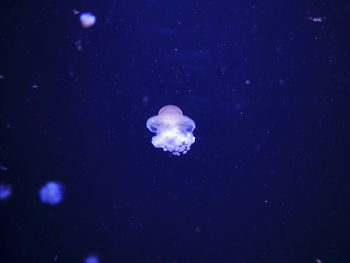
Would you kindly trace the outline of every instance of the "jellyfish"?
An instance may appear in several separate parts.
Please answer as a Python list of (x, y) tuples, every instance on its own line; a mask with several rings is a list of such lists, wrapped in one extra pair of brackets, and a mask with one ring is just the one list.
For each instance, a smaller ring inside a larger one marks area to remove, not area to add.
[(52, 182), (49, 182), (45, 184), (45, 185), (41, 187), (39, 191), (39, 195), (41, 199), (42, 203), (45, 203), (53, 206), (58, 204), (62, 201), (64, 189), (63, 185), (59, 183), (50, 181)]
[(94, 25), (96, 21), (96, 16), (95, 16), (92, 14), (88, 12), (84, 13), (83, 12), (80, 16), (80, 21), (83, 28), (88, 28)]
[(195, 138), (192, 133), (196, 126), (193, 120), (186, 116), (184, 116), (180, 108), (176, 106), (172, 105), (166, 105), (160, 109), (158, 115), (152, 117), (147, 120), (146, 127), (152, 132), (157, 134), (152, 138), (152, 144), (157, 148), (161, 148), (165, 151), (169, 151), (174, 155), (179, 156), (181, 153), (186, 154), (190, 148), (191, 145), (195, 142)]
[(10, 197), (11, 193), (12, 193), (12, 189), (11, 185), (1, 183), (0, 186), (0, 200), (4, 200)]

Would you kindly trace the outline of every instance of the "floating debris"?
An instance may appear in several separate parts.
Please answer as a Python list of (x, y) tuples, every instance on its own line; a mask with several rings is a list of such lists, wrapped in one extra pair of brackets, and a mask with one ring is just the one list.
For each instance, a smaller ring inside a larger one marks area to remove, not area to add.
[(74, 43), (77, 50), (77, 51), (81, 52), (82, 50), (82, 41), (80, 40), (78, 40)]
[(311, 17), (310, 15), (309, 19), (310, 21), (318, 23), (322, 22), (327, 18), (325, 17)]

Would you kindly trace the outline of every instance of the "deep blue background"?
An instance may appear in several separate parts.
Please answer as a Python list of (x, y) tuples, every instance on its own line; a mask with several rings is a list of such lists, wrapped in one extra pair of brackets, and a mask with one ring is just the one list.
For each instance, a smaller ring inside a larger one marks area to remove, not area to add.
[[(316, 257), (325, 262), (349, 262), (350, 206), (349, 196), (350, 114), (350, 2), (344, 1), (166, 1), (162, 0), (128, 1), (23, 1), (1, 3), (0, 60), (0, 120), (0, 164), (8, 169), (0, 172), (0, 182), (13, 184), (13, 197), (0, 203), (0, 262), (53, 262), (57, 254), (57, 262), (81, 262), (88, 253), (97, 252), (104, 262), (242, 262), (315, 262)], [(175, 104), (196, 122), (196, 141), (187, 155), (176, 157), (153, 147), (145, 122), (166, 104)], [(61, 182), (66, 188), (65, 198), (58, 207), (49, 207), (40, 203), (38, 189), (49, 180)], [(97, 16), (96, 25), (86, 30), (81, 28), (78, 15), (72, 14), (74, 8), (80, 11), (89, 11)], [(323, 17), (323, 23), (312, 22), (308, 17)]]

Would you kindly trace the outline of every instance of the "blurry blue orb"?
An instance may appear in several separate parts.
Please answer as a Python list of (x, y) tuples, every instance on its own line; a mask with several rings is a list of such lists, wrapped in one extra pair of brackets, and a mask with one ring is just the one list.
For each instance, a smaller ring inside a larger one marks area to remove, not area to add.
[(98, 256), (94, 255), (91, 255), (85, 258), (85, 263), (99, 263), (99, 259)]
[(42, 203), (46, 203), (50, 205), (56, 205), (60, 203), (62, 201), (64, 188), (62, 184), (55, 182), (49, 182), (44, 185), (44, 186), (40, 188), (39, 193), (40, 198), (42, 202)]
[(10, 196), (12, 192), (12, 188), (11, 185), (4, 184), (0, 184), (0, 200), (2, 200), (6, 199)]

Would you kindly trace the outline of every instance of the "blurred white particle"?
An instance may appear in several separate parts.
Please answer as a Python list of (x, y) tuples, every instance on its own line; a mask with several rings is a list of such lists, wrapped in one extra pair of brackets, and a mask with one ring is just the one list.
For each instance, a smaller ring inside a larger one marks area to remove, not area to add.
[(73, 14), (76, 15), (80, 13), (78, 10), (74, 9), (73, 10)]
[(3, 79), (5, 76), (1, 74), (0, 75), (0, 79)]
[(245, 83), (247, 85), (251, 84), (250, 83), (250, 80), (246, 80)]
[(82, 44), (81, 40), (77, 40), (74, 44), (75, 44), (77, 50), (80, 52), (82, 51)]
[(143, 104), (145, 107), (148, 106), (149, 98), (146, 94), (142, 99)]
[(323, 22), (323, 20), (327, 19), (324, 17), (325, 18), (321, 17), (309, 17), (309, 19), (310, 21), (318, 23)]
[(96, 21), (96, 16), (95, 16), (92, 14), (88, 12), (84, 13), (83, 12), (80, 16), (80, 21), (83, 28), (88, 28), (94, 25)]

